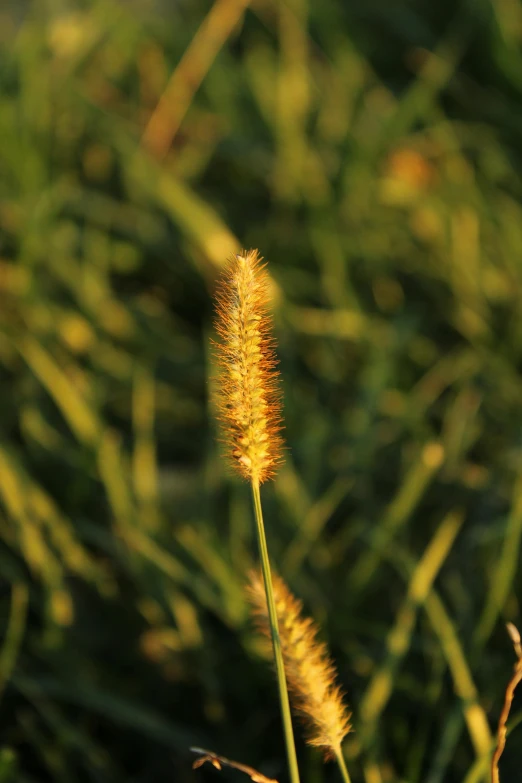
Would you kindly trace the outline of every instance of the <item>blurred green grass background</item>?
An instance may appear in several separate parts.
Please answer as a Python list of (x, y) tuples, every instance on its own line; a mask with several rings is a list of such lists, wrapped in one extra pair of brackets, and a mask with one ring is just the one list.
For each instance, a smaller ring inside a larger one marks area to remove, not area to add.
[[(273, 562), (322, 626), (355, 717), (345, 750), (354, 783), (474, 783), (488, 779), (488, 756), (514, 656), (503, 623), (520, 623), (522, 506), (522, 51), (522, 6), (515, 0), (321, 2), (317, 0), (179, 0), (173, 3), (36, 0), (2, 4), (0, 12), (0, 616), (0, 783), (150, 783), (242, 779), (238, 773), (190, 769), (189, 745), (204, 746), (286, 780), (275, 684), (249, 621), (242, 584), (255, 555), (248, 487), (227, 474), (219, 449), (209, 392), (213, 376), (210, 344), (214, 282), (227, 257), (241, 247), (256, 247), (270, 261), (288, 444), (286, 464), (263, 498)], [(517, 697), (501, 771), (505, 783), (520, 777), (522, 701)], [(339, 775), (299, 740), (303, 783), (326, 783)]]

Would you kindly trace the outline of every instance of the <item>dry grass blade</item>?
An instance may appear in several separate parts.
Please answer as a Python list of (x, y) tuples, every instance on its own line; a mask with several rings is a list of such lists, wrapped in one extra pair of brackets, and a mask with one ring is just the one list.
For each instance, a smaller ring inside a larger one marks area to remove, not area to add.
[(498, 764), (506, 743), (507, 729), (507, 722), (516, 687), (522, 680), (522, 647), (520, 634), (518, 630), (512, 623), (507, 623), (507, 630), (512, 640), (516, 654), (518, 659), (515, 666), (513, 675), (506, 688), (504, 703), (502, 711), (499, 720), (497, 732), (497, 744), (492, 758), (491, 771), (491, 775), (492, 783), (500, 783)]
[(241, 763), (230, 760), (211, 751), (196, 747), (191, 747), (190, 750), (195, 753), (202, 754), (202, 757), (196, 760), (193, 764), (193, 769), (198, 768), (208, 762), (217, 769), (221, 770), (223, 766), (227, 766), (243, 772), (249, 776), (254, 783), (278, 783), (276, 779), (271, 779), (249, 766)]
[(217, 0), (200, 27), (172, 75), (168, 84), (146, 127), (142, 137), (142, 145), (159, 158), (163, 158), (169, 149), (195, 93), (212, 64), (217, 54), (228, 38), (249, 4), (249, 0)]
[(458, 511), (452, 511), (446, 517), (439, 527), (412, 573), (406, 596), (397, 613), (395, 624), (387, 635), (386, 644), (387, 653), (382, 666), (376, 669), (362, 698), (359, 707), (359, 714), (362, 725), (361, 734), (365, 745), (374, 737), (378, 721), (384, 710), (396, 685), (398, 668), (410, 646), (419, 610), (423, 606), (446, 559), (463, 522), (463, 514)]

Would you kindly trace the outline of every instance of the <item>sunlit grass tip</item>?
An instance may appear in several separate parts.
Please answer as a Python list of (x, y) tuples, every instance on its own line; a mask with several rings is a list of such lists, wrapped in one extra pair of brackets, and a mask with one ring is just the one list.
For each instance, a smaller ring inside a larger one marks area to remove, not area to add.
[[(343, 701), (343, 694), (336, 680), (336, 671), (325, 644), (318, 641), (318, 628), (312, 619), (302, 616), (302, 602), (295, 598), (281, 578), (273, 577), (274, 592), (285, 671), (293, 708), (303, 719), (308, 729), (307, 740), (309, 744), (322, 749), (326, 758), (341, 757), (341, 743), (351, 729), (350, 715)], [(249, 596), (259, 628), (267, 637), (270, 633), (266, 601), (261, 575), (254, 570), (250, 575)]]
[(272, 477), (282, 458), (281, 417), (281, 399), (271, 320), (268, 311), (268, 276), (257, 250), (241, 251), (231, 259), (218, 289), (215, 326), (220, 339), (216, 344), (216, 352), (221, 371), (218, 386), (218, 407), (229, 455), (240, 474), (255, 484), (260, 484)]

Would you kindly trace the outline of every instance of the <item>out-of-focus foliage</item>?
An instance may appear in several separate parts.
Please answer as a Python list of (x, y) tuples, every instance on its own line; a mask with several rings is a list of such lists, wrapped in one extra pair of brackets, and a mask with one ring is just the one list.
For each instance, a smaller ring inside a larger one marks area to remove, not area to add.
[[(354, 783), (471, 783), (487, 779), (488, 753), (514, 657), (503, 621), (520, 622), (522, 506), (522, 10), (516, 0), (341, 3), (301, 0), (223, 1), (181, 0), (175, 3), (36, 1), (2, 4), (0, 12), (0, 595), (0, 783), (156, 783), (215, 779), (215, 770), (190, 772), (190, 744), (209, 747), (285, 781), (284, 758), (274, 682), (248, 619), (243, 583), (255, 556), (248, 488), (227, 474), (217, 445), (211, 402), (211, 298), (220, 265), (239, 247), (257, 247), (270, 262), (285, 400), (287, 463), (263, 497), (273, 561), (324, 629), (353, 709), (355, 730), (344, 746)], [(299, 742), (304, 783), (336, 780), (337, 772)], [(501, 764), (503, 781), (520, 776), (520, 729), (514, 729)], [(515, 700), (512, 725), (522, 717)]]

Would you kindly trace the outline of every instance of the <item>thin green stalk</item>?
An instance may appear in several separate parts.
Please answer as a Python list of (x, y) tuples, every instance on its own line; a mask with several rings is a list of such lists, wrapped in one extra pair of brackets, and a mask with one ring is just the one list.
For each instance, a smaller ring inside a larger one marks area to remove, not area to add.
[(14, 668), (23, 638), (26, 625), (29, 594), (29, 588), (25, 583), (20, 582), (12, 584), (11, 607), (11, 611), (5, 634), (5, 641), (0, 653), (0, 699)]
[(270, 628), (274, 652), (283, 725), (287, 752), (288, 763), (291, 783), (300, 783), (296, 752), (291, 717), (290, 706), (283, 660), (271, 574), (268, 552), (264, 527), (260, 495), (259, 482), (252, 481), (252, 491), (256, 522), (256, 526), (263, 578), (266, 594)]
[(336, 752), (336, 759), (338, 763), (344, 782), (345, 783), (351, 783), (350, 777), (344, 758), (343, 754), (340, 748)]

